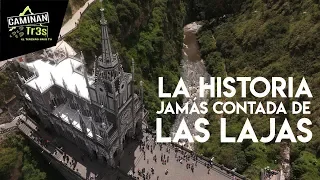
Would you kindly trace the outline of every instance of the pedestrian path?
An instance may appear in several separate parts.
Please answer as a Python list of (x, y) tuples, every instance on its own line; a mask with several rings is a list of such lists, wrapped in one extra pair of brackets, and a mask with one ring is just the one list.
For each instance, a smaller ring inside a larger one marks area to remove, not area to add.
[[(208, 163), (202, 163), (199, 158), (196, 160), (191, 157), (187, 159), (191, 154), (181, 150), (175, 151), (178, 150), (169, 144), (163, 144), (155, 143), (151, 136), (151, 135), (145, 133), (142, 141), (145, 145), (138, 143), (130, 143), (130, 145), (125, 146), (125, 151), (127, 152), (121, 159), (120, 165), (120, 169), (130, 174), (134, 173), (134, 177), (142, 179), (144, 174), (145, 179), (156, 180), (191, 180), (195, 179), (200, 180), (206, 180), (210, 179), (215, 180), (226, 180), (239, 179), (229, 174), (219, 170), (207, 167)], [(165, 163), (161, 162), (161, 157), (165, 155)], [(145, 173), (142, 173), (143, 169), (145, 169)], [(153, 169), (153, 174), (151, 169)]]
[(81, 17), (81, 15), (91, 4), (91, 3), (95, 1), (96, 0), (89, 0), (74, 14), (73, 14), (72, 18), (67, 21), (62, 27), (60, 31), (60, 36), (63, 37), (68, 33), (72, 31), (72, 30), (76, 28), (76, 23), (77, 25)]

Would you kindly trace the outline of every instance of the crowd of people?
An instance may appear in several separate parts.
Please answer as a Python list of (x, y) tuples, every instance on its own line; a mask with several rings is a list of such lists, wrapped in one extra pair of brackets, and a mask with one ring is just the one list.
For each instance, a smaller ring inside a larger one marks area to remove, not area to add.
[[(62, 147), (58, 149), (53, 149), (55, 150), (51, 152), (52, 155), (58, 158), (62, 156), (62, 158), (61, 162), (73, 170), (77, 172), (78, 172), (78, 169), (76, 169), (77, 163), (77, 161), (73, 158), (67, 155), (62, 149)], [(47, 149), (50, 144), (50, 141), (46, 139), (43, 138), (35, 133), (36, 131), (39, 132), (41, 131), (36, 127), (35, 128), (35, 129), (30, 131), (30, 132), (28, 135), (30, 138), (34, 140), (34, 142), (35, 142), (44, 148)], [(19, 125), (22, 123), (28, 126), (26, 121), (21, 120), (16, 124)]]
[[(145, 167), (137, 170), (138, 172), (134, 178), (137, 179), (148, 180), (152, 177), (156, 177), (157, 180), (161, 179), (160, 178), (158, 174), (164, 173), (164, 175), (168, 175), (170, 170), (166, 167), (168, 163), (176, 163), (185, 164), (185, 168), (193, 174), (198, 164), (198, 158), (194, 152), (188, 152), (183, 150), (178, 147), (176, 147), (169, 143), (168, 144), (158, 143), (155, 141), (155, 137), (152, 135), (147, 135), (144, 140), (141, 140), (139, 147), (140, 152), (142, 153), (143, 159), (148, 164), (149, 168)], [(152, 156), (152, 161), (155, 163), (160, 163), (164, 166), (164, 172), (158, 171), (153, 167), (149, 161), (149, 158), (145, 156), (147, 152), (150, 152)], [(205, 165), (207, 169), (208, 174), (210, 174), (210, 170), (214, 164), (210, 163), (206, 163)], [(161, 154), (156, 154), (156, 148), (160, 148)], [(174, 160), (170, 159), (170, 153), (174, 153)]]

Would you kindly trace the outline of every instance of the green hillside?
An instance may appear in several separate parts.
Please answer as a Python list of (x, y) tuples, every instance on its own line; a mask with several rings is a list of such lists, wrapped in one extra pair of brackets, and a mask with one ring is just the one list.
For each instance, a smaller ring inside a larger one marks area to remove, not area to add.
[[(236, 77), (243, 76), (254, 77), (261, 76), (269, 78), (277, 76), (282, 77), (293, 77), (299, 81), (305, 76), (313, 96), (311, 103), (311, 115), (303, 115), (311, 120), (314, 124), (310, 127), (314, 137), (311, 142), (305, 144), (301, 143), (291, 143), (291, 162), (292, 168), (291, 179), (320, 179), (320, 133), (319, 129), (320, 121), (319, 117), (320, 109), (320, 13), (318, 0), (306, 0), (302, 1), (294, 0), (249, 0), (241, 2), (236, 0), (222, 1), (205, 1), (191, 3), (198, 19), (204, 19), (206, 23), (199, 35), (198, 39), (200, 43), (202, 57), (205, 61), (209, 73), (213, 76), (226, 76)], [(198, 151), (209, 157), (215, 156), (217, 161), (231, 168), (237, 167), (237, 171), (253, 179), (258, 179), (260, 169), (269, 166), (273, 168), (279, 168), (278, 164), (281, 163), (280, 144), (271, 143), (267, 144), (255, 144), (248, 142), (237, 144), (220, 144), (219, 117), (211, 113), (207, 116), (211, 121), (210, 131), (212, 135), (209, 142), (198, 145)], [(238, 136), (247, 117), (249, 118), (258, 137), (265, 136), (269, 134), (269, 118), (274, 116), (249, 115), (225, 115), (228, 124), (227, 135)], [(283, 121), (284, 117), (288, 118), (294, 132), (296, 130), (296, 122), (303, 116), (281, 115), (276, 118), (278, 131)], [(231, 101), (244, 101), (238, 97), (230, 99), (221, 99)], [(207, 3), (212, 3), (212, 6), (203, 6)], [(271, 98), (266, 98), (261, 101), (271, 100)], [(307, 100), (306, 97), (298, 100)], [(273, 99), (280, 101), (285, 99)], [(298, 81), (295, 85), (299, 85)]]
[[(187, 0), (183, 1), (159, 0), (114, 0), (103, 3), (111, 35), (113, 48), (118, 51), (122, 60), (126, 71), (130, 71), (132, 57), (136, 61), (136, 88), (140, 80), (144, 80), (145, 98), (145, 104), (150, 113), (149, 119), (151, 127), (155, 127), (156, 112), (159, 108), (160, 100), (157, 96), (157, 83), (159, 76), (163, 76), (167, 82), (165, 92), (173, 92), (174, 84), (178, 81), (183, 35), (182, 28), (187, 21), (202, 20), (206, 23), (198, 37), (201, 47), (201, 54), (206, 64), (209, 73), (213, 76), (263, 76), (269, 78), (274, 76), (291, 77), (298, 79), (305, 76), (314, 96), (311, 107), (312, 114), (308, 116), (313, 122), (312, 128), (313, 136), (312, 141), (306, 144), (299, 143), (291, 144), (291, 151), (292, 179), (319, 179), (319, 167), (320, 143), (318, 127), (320, 121), (318, 117), (320, 104), (319, 93), (320, 81), (319, 40), (319, 25), (320, 13), (317, 1), (308, 0), (302, 1), (293, 0), (289, 1), (233, 0)], [(253, 179), (257, 179), (261, 168), (268, 166), (272, 168), (278, 168), (281, 161), (280, 144), (271, 143), (267, 144), (253, 144), (249, 142), (238, 144), (220, 144), (220, 131), (218, 122), (219, 118), (209, 113), (211, 137), (208, 143), (197, 145), (197, 151), (208, 157), (214, 156), (216, 161), (230, 168), (237, 168), (237, 171)], [(85, 13), (77, 30), (70, 34), (66, 39), (78, 51), (83, 50), (90, 69), (95, 56), (101, 54), (99, 17), (101, 4), (97, 1)], [(238, 136), (248, 115), (224, 115), (228, 120), (228, 135)], [(267, 135), (269, 131), (269, 116), (249, 116), (258, 137)], [(294, 127), (300, 116), (277, 116), (277, 130), (279, 130), (284, 118), (288, 118)], [(168, 133), (175, 116), (164, 116), (164, 131)], [(238, 96), (229, 101), (241, 101)], [(263, 101), (270, 99), (266, 97)]]

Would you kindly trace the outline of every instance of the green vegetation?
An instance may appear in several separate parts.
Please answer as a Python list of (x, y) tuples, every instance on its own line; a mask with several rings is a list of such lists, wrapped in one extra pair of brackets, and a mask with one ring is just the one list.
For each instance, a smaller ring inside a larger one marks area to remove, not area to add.
[(67, 22), (77, 10), (83, 6), (87, 1), (88, 0), (69, 0), (68, 3), (66, 10), (64, 19), (63, 20), (63, 24)]
[[(320, 49), (320, 13), (318, 0), (307, 0), (303, 1), (291, 0), (272, 1), (256, 0), (238, 1), (234, 0), (224, 1), (211, 1), (213, 5), (204, 7), (209, 0), (193, 3), (194, 9), (200, 19), (205, 19), (206, 23), (199, 35), (202, 57), (205, 61), (209, 73), (213, 76), (229, 76), (234, 77), (245, 76), (254, 77), (261, 76), (269, 78), (274, 76), (287, 77), (291, 76), (298, 81), (305, 76), (314, 97), (311, 101), (311, 115), (304, 116), (312, 120), (313, 124), (310, 128), (313, 133), (313, 140), (307, 144), (297, 143), (291, 143), (291, 158), (292, 172), (291, 179), (320, 179), (320, 133), (319, 129), (320, 97), (320, 63), (319, 59)], [(267, 144), (255, 144), (248, 142), (237, 144), (220, 144), (219, 116), (214, 115), (211, 111), (207, 116), (210, 121), (211, 138), (207, 143), (198, 145), (198, 151), (208, 157), (214, 156), (217, 161), (231, 168), (237, 167), (237, 171), (253, 179), (259, 179), (259, 169), (266, 167), (276, 168), (281, 160), (280, 155), (280, 144), (271, 143)], [(278, 130), (283, 121), (284, 117), (288, 118), (295, 132), (296, 123), (302, 116), (257, 116), (249, 116), (244, 114), (236, 115), (224, 115), (228, 120), (227, 135), (232, 136), (238, 136), (247, 117), (249, 118), (258, 137), (269, 135), (269, 117), (276, 117)], [(219, 99), (231, 101), (244, 101), (238, 97), (230, 99)], [(272, 99), (276, 101), (284, 101), (284, 99)], [(268, 97), (261, 101), (272, 100)], [(223, 18), (224, 13), (228, 15)]]
[(6, 101), (9, 101), (15, 95), (19, 94), (19, 91), (16, 85), (18, 82), (19, 81), (17, 76), (16, 73), (16, 72), (20, 72), (19, 68), (14, 65), (15, 64), (10, 64), (10, 62), (7, 62), (8, 64), (6, 68), (4, 70), (0, 71), (0, 108), (2, 108), (6, 106)]
[(32, 150), (28, 145), (26, 140), (20, 135), (10, 135), (1, 143), (0, 148), (0, 179), (32, 180), (48, 180), (59, 179), (63, 180), (64, 178), (49, 165), (46, 160), (44, 160), (41, 154), (35, 154), (38, 153), (36, 150)]
[[(181, 58), (181, 54), (183, 35), (183, 25), (185, 14), (185, 4), (181, 1), (159, 0), (129, 0), (117, 1), (103, 1), (105, 16), (108, 22), (109, 32), (112, 39), (112, 46), (119, 54), (126, 71), (130, 73), (131, 61), (132, 57), (136, 62), (135, 71), (135, 83), (138, 90), (141, 79), (144, 83), (144, 93), (145, 105), (150, 113), (149, 118), (151, 127), (155, 127), (156, 111), (160, 109), (160, 100), (157, 95), (158, 77), (163, 75), (167, 82), (165, 91), (173, 91), (174, 85), (179, 81), (179, 66)], [(99, 23), (100, 17), (100, 10), (101, 4), (96, 1), (85, 13), (82, 18), (78, 28), (65, 39), (77, 50), (82, 50), (88, 62), (91, 66), (94, 59), (93, 54), (101, 55), (101, 32)], [(175, 116), (163, 115), (164, 123), (163, 127), (164, 132), (168, 133)], [(170, 101), (177, 101), (173, 99)]]

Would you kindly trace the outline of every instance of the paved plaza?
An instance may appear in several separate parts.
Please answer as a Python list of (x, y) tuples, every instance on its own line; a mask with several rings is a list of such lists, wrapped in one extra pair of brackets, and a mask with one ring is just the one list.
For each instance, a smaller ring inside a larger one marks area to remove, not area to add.
[[(154, 180), (210, 180), (220, 180), (239, 179), (230, 174), (229, 174), (217, 167), (213, 166), (208, 168), (209, 163), (202, 159), (196, 158), (189, 153), (171, 145), (172, 144), (160, 144), (155, 142), (150, 134), (144, 133), (144, 134), (141, 140), (128, 140), (124, 147), (124, 151), (121, 156), (120, 163), (118, 167), (121, 170), (114, 169), (104, 163), (99, 162), (95, 159), (91, 159), (83, 154), (74, 144), (64, 139), (58, 137), (54, 138), (50, 137), (41, 127), (37, 131), (38, 127), (31, 121), (20, 117), (23, 121), (19, 124), (19, 129), (29, 136), (32, 134), (31, 140), (35, 137), (51, 141), (47, 147), (39, 144), (41, 148), (63, 163), (67, 167), (86, 179), (121, 180), (130, 179), (126, 174), (132, 175), (135, 179), (144, 180), (143, 173), (145, 177), (145, 180), (149, 179)], [(63, 158), (64, 153), (68, 158)], [(70, 158), (70, 163), (65, 160)], [(38, 135), (31, 133), (36, 131)], [(161, 155), (165, 161), (161, 161)], [(62, 147), (64, 148), (61, 150), (56, 150)], [(153, 174), (151, 168), (155, 169)], [(59, 144), (59, 146), (54, 146), (54, 144)], [(76, 163), (71, 163), (74, 159)]]
[[(150, 180), (195, 180), (193, 179), (202, 180), (218, 180), (237, 179), (231, 175), (221, 170), (217, 167), (213, 167), (208, 170), (207, 165), (210, 164), (199, 158), (195, 161), (191, 154), (184, 151), (179, 151), (175, 152), (178, 148), (173, 147), (171, 144), (156, 144), (152, 138), (151, 134), (144, 134), (143, 142), (146, 145), (140, 145), (137, 141), (129, 143), (125, 148), (125, 154), (121, 157), (120, 169), (131, 174), (134, 166), (134, 176), (144, 180), (142, 172), (139, 176), (138, 172), (143, 170), (145, 167), (145, 177), (150, 174)], [(165, 158), (166, 163), (161, 162), (161, 156), (165, 155), (164, 160)], [(150, 168), (154, 168), (154, 173), (153, 175)], [(187, 168), (187, 164), (189, 164), (189, 168)], [(194, 170), (192, 173), (192, 165)], [(184, 158), (189, 156), (191, 158)], [(154, 157), (156, 157), (156, 161), (155, 162)], [(169, 172), (166, 174), (166, 170)], [(145, 140), (148, 138), (150, 140)]]

